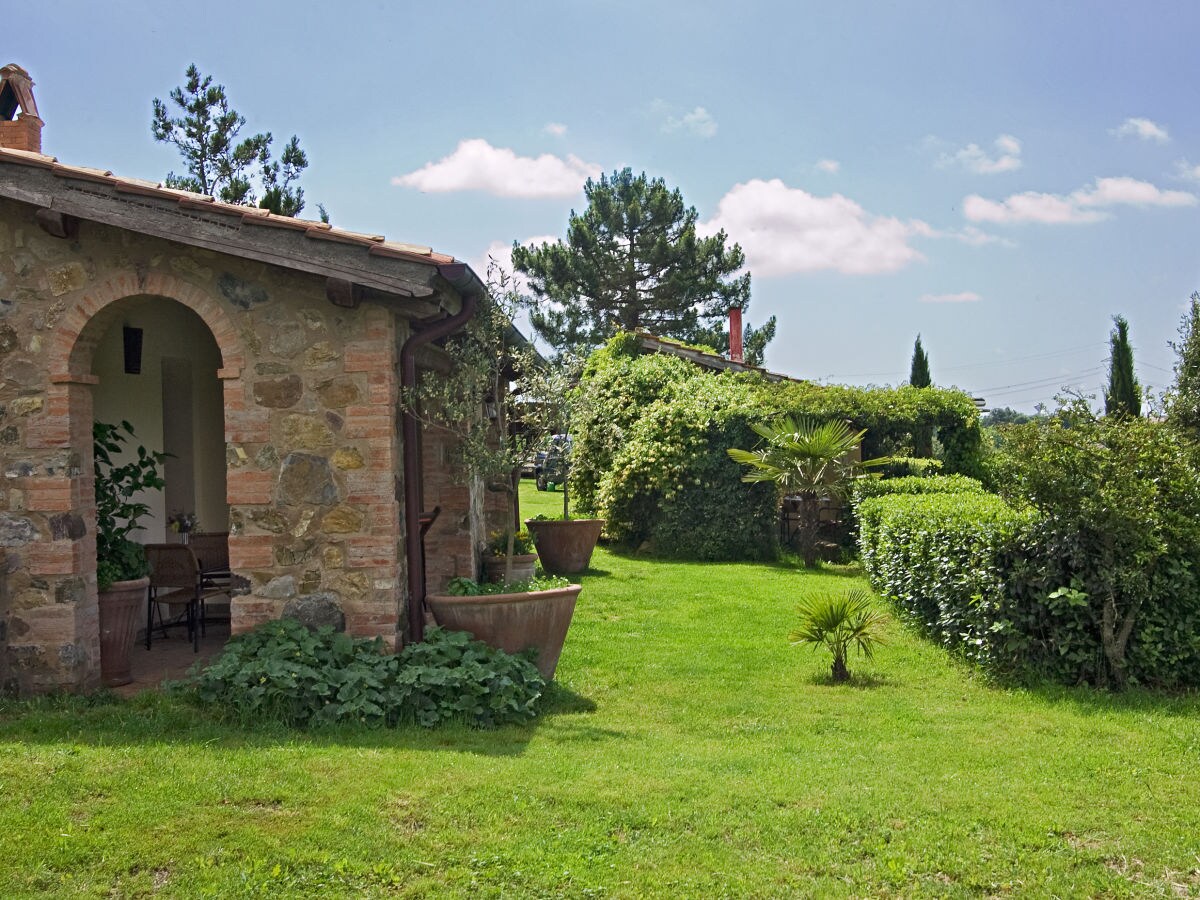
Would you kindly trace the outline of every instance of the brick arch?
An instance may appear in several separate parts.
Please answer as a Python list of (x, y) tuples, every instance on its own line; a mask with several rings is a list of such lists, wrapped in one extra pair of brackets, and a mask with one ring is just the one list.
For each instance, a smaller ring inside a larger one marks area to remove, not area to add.
[(90, 284), (60, 318), (47, 346), (49, 376), (44, 411), (29, 428), (25, 448), (30, 454), (68, 452), (69, 465), (54, 474), (24, 479), (28, 512), (45, 521), (75, 522), (83, 527), (58, 534), (48, 525), (49, 534), (25, 547), (25, 563), (30, 573), (48, 582), (50, 591), (78, 597), (72, 604), (54, 603), (32, 612), (37, 622), (26, 640), (43, 657), (47, 648), (54, 649), (53, 659), (69, 659), (69, 664), (43, 666), (41, 688), (92, 689), (100, 682), (100, 659), (95, 550), (95, 507), (92, 491), (92, 388), (99, 380), (90, 372), (94, 349), (118, 311), (112, 304), (133, 296), (157, 296), (178, 302), (198, 315), (215, 339), (223, 362), (216, 375), (224, 385), (226, 434), (241, 435), (245, 388), (240, 376), (245, 365), (245, 354), (231, 315), (212, 295), (171, 275), (124, 273)]
[(89, 285), (80, 298), (63, 316), (54, 333), (50, 349), (51, 381), (89, 383), (92, 352), (104, 329), (97, 326), (97, 317), (103, 318), (102, 312), (115, 302), (133, 296), (147, 295), (162, 296), (180, 303), (198, 315), (210, 330), (218, 346), (222, 359), (222, 368), (218, 374), (221, 379), (237, 378), (246, 362), (235, 326), (226, 310), (206, 291), (167, 273), (140, 273), (126, 272)]

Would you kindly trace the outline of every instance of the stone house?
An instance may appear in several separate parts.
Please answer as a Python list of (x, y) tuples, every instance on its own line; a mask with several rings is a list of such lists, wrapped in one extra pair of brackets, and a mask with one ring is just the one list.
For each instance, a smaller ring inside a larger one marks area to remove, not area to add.
[[(448, 467), (447, 436), (424, 429), (398, 404), (403, 383), (453, 363), (436, 343), (468, 320), (485, 289), (469, 266), (430, 249), (222, 202), (97, 169), (65, 165), (41, 152), (41, 127), (28, 74), (15, 65), (0, 70), (0, 552), (5, 555), (0, 590), (0, 691), (88, 690), (99, 683), (99, 663), (91, 429), (93, 421), (131, 421), (142, 444), (168, 453), (165, 490), (145, 497), (152, 510), (142, 541), (163, 541), (166, 517), (173, 510), (195, 511), (205, 530), (230, 531), (229, 552), (237, 589), (231, 603), (232, 632), (246, 631), (301, 600), (327, 607), (357, 636), (382, 636), (392, 647), (420, 634), (424, 620), (419, 599), (454, 575), (475, 575), (479, 545), (495, 504)], [(421, 512), (441, 508), (421, 546)]]

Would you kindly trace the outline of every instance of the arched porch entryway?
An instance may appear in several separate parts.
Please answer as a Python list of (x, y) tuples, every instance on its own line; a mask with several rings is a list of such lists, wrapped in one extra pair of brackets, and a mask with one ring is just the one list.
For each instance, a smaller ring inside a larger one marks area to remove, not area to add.
[[(70, 348), (52, 380), (59, 385), (71, 445), (85, 473), (92, 471), (91, 430), (92, 421), (131, 422), (140, 445), (170, 454), (163, 471), (166, 488), (142, 498), (150, 510), (136, 539), (144, 543), (179, 541), (179, 536), (168, 528), (168, 517), (175, 512), (194, 513), (204, 531), (229, 531), (225, 429), (226, 392), (240, 390), (240, 365), (227, 369), (225, 360), (241, 358), (231, 345), (234, 331), (220, 306), (193, 288), (172, 289), (171, 279), (158, 278), (158, 284), (140, 284), (141, 291), (119, 284), (102, 285), (66, 316), (57, 336), (56, 348)], [(95, 677), (99, 669), (98, 623), (94, 614), (81, 618), (80, 644), (93, 648), (91, 669)], [(91, 610), (95, 610), (94, 543), (85, 551), (75, 563), (89, 588)], [(95, 534), (95, 511), (91, 496), (80, 496), (80, 516), (87, 534)], [(215, 635), (228, 636), (227, 624)]]

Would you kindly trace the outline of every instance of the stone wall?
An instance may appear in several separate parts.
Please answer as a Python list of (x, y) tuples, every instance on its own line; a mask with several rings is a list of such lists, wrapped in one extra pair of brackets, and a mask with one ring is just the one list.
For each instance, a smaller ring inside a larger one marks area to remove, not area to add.
[(444, 429), (427, 426), (422, 433), (422, 452), (424, 507), (426, 511), (440, 505), (443, 511), (425, 539), (427, 593), (442, 592), (453, 577), (461, 577), (480, 578), (481, 551), (493, 532), (504, 528), (510, 514), (508, 498), (504, 492), (485, 489), (478, 478), (470, 478), (455, 461), (453, 450), (454, 436)]
[[(405, 324), (389, 308), (369, 303), (350, 311), (329, 304), (320, 278), (83, 222), (76, 240), (52, 238), (36, 226), (30, 206), (0, 199), (0, 444), (5, 478), (0, 487), (0, 545), (9, 553), (9, 610), (0, 630), (9, 640), (6, 657), (20, 692), (94, 686), (99, 675), (91, 465), (91, 352), (130, 296), (182, 303), (200, 316), (221, 349), (227, 472), (231, 563), (246, 592), (233, 600), (234, 630), (241, 632), (298, 605), (343, 617), (349, 632), (395, 640), (404, 605), (396, 362)], [(436, 536), (429, 557), (439, 577), (471, 568), (470, 527), (463, 528), (470, 496), (441, 478), (436, 451), (426, 454), (430, 503), (443, 505), (444, 551)]]

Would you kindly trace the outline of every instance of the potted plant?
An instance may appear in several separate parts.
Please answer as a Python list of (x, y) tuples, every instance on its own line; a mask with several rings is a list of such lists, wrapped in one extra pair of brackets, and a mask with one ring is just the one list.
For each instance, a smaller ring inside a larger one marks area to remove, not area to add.
[(427, 599), (438, 625), (447, 629), (467, 632), (490, 645), (514, 654), (532, 650), (536, 652), (535, 664), (543, 678), (552, 681), (582, 585), (570, 583), (565, 577), (532, 578), (527, 582), (481, 584), (466, 578), (453, 578), (445, 594), (434, 594)]
[(573, 443), (568, 432), (575, 404), (579, 402), (578, 378), (584, 359), (563, 354), (557, 367), (536, 372), (530, 379), (530, 392), (535, 399), (528, 417), (537, 420), (541, 432), (552, 434), (542, 465), (543, 469), (538, 485), (561, 484), (563, 493), (563, 514), (561, 520), (539, 516), (524, 521), (532, 536), (543, 568), (548, 574), (563, 575), (582, 573), (587, 569), (604, 525), (604, 519), (573, 519), (570, 514), (570, 466)]
[[(494, 532), (483, 560), (485, 573), (488, 581), (493, 582), (516, 581), (528, 581), (534, 577), (536, 561), (538, 557), (528, 530), (523, 529), (513, 534), (510, 528)], [(513, 554), (510, 560), (507, 555), (510, 539), (512, 542)], [(506, 577), (506, 565), (509, 571)]]
[(494, 267), (489, 272), (489, 296), (464, 331), (447, 342), (446, 348), (456, 361), (452, 369), (421, 380), (401, 397), (409, 412), (426, 424), (446, 430), (455, 435), (458, 469), (488, 489), (503, 494), (507, 502), (506, 527), (485, 552), (485, 558), (493, 558), (498, 583), (484, 586), (471, 579), (454, 579), (446, 593), (430, 594), (424, 601), (440, 626), (468, 631), (490, 645), (515, 652), (532, 647), (538, 651), (538, 666), (544, 677), (551, 678), (563, 644), (580, 587), (561, 580), (547, 582), (519, 579), (513, 565), (522, 548), (518, 531), (511, 526), (516, 518), (517, 474), (530, 449), (544, 436), (541, 394), (533, 389), (547, 382), (543, 374), (549, 367), (533, 347), (519, 338), (511, 324), (520, 300), (509, 277)]
[(129, 538), (131, 533), (142, 528), (139, 520), (149, 512), (149, 507), (136, 498), (140, 491), (163, 488), (164, 482), (158, 470), (166, 455), (137, 446), (135, 458), (118, 463), (127, 441), (135, 438), (134, 429), (127, 420), (117, 425), (95, 422), (93, 426), (94, 484), (96, 507), (97, 578), (102, 682), (107, 686), (126, 684), (131, 680), (130, 653), (147, 596), (149, 567), (143, 547)]

